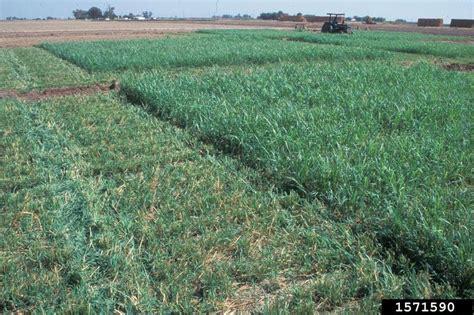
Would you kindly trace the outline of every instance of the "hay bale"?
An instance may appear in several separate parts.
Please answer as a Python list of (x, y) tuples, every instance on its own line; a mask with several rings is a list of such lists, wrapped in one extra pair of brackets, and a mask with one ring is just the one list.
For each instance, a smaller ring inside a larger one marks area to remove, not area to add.
[(474, 20), (472, 19), (452, 19), (451, 22), (450, 27), (469, 28), (474, 28)]
[(416, 24), (420, 27), (442, 27), (443, 25), (443, 19), (429, 19), (421, 18), (419, 19), (418, 20), (418, 24)]

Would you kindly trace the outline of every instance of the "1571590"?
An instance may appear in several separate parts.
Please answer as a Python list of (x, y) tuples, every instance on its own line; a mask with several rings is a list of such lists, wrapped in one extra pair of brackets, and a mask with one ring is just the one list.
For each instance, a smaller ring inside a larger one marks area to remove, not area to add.
[(473, 315), (473, 304), (472, 300), (382, 300), (382, 315), (395, 314), (432, 314), (469, 315)]

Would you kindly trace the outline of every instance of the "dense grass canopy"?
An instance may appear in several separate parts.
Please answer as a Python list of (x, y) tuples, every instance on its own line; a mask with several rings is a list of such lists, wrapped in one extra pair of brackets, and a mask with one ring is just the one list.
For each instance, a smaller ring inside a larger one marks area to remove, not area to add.
[[(0, 95), (19, 95), (24, 91), (91, 84), (116, 78), (121, 91), (98, 95), (47, 98), (43, 101), (0, 100), (0, 312), (49, 313), (205, 313), (223, 311), (285, 313), (379, 313), (382, 298), (469, 298), (473, 296), (473, 153), (472, 136), (474, 81), (473, 73), (449, 72), (440, 67), (468, 70), (473, 62), (473, 49), (466, 38), (381, 32), (357, 32), (352, 36), (266, 30), (212, 31), (162, 39), (42, 44), (40, 48), (0, 49)], [(21, 98), (51, 95), (35, 91)], [(94, 89), (84, 85), (83, 93)]]
[(374, 50), (380, 50), (403, 53), (451, 58), (459, 58), (465, 61), (474, 62), (474, 46), (469, 43), (473, 40), (469, 38), (458, 37), (440, 36), (416, 33), (379, 32), (381, 31), (372, 32), (356, 31), (353, 35), (347, 36), (335, 36), (332, 34), (326, 34), (307, 32), (286, 32), (271, 30), (202, 30), (201, 33), (215, 35), (226, 35), (232, 37), (239, 37), (244, 40), (262, 38), (267, 38), (279, 40), (283, 39), (287, 40), (305, 42), (317, 44), (367, 48)]
[[(336, 49), (330, 46), (323, 46), (319, 47), (306, 43), (274, 41), (263, 38), (250, 38), (242, 41), (239, 37), (216, 36), (200, 36), (171, 38), (160, 40), (140, 40), (113, 42), (70, 43), (54, 44), (42, 44), (43, 47), (60, 57), (91, 71), (104, 71), (133, 69), (148, 70), (155, 68), (199, 67), (218, 65), (234, 65), (261, 64), (284, 61), (331, 61), (343, 59), (350, 52), (346, 48)], [(351, 60), (386, 58), (388, 54), (385, 52), (362, 48), (350, 49)]]
[(351, 218), (364, 230), (372, 230), (380, 243), (399, 254), (405, 255), (422, 269), (429, 265), (435, 277), (443, 281), (449, 281), (461, 291), (468, 289), (472, 273), (472, 261), (467, 253), (472, 253), (471, 215), (472, 199), (470, 193), (472, 150), (469, 133), (472, 127), (473, 110), (472, 83), (464, 77), (423, 64), (406, 69), (395, 65), (372, 62), (325, 65), (287, 64), (263, 68), (248, 68), (244, 71), (224, 72), (216, 69), (200, 75), (186, 74), (168, 76), (149, 74), (125, 77), (124, 88), (130, 100), (147, 104), (150, 110), (182, 127), (188, 128), (199, 137), (236, 156), (260, 170), (278, 187), (285, 191), (295, 189), (307, 197), (320, 199), (339, 216)]

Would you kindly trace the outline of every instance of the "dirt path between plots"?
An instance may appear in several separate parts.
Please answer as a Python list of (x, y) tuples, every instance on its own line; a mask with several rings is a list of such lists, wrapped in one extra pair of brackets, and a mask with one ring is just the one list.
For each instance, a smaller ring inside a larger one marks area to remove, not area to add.
[(100, 93), (108, 93), (111, 91), (120, 91), (120, 85), (116, 80), (111, 83), (105, 84), (99, 84), (84, 86), (68, 87), (64, 87), (47, 89), (40, 91), (20, 92), (13, 90), (0, 90), (0, 99), (7, 98), (13, 98), (21, 100), (30, 101), (36, 101), (51, 97), (71, 96), (76, 95), (90, 95)]

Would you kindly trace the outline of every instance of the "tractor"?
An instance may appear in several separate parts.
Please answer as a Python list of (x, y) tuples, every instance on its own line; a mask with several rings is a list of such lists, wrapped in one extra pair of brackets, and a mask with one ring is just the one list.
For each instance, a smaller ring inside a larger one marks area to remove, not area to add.
[[(324, 23), (321, 32), (324, 33), (347, 33), (352, 34), (352, 28), (347, 24), (345, 24), (345, 14), (343, 13), (326, 13), (329, 17), (329, 21)], [(338, 20), (339, 17), (342, 17), (342, 23), (339, 23)]]

